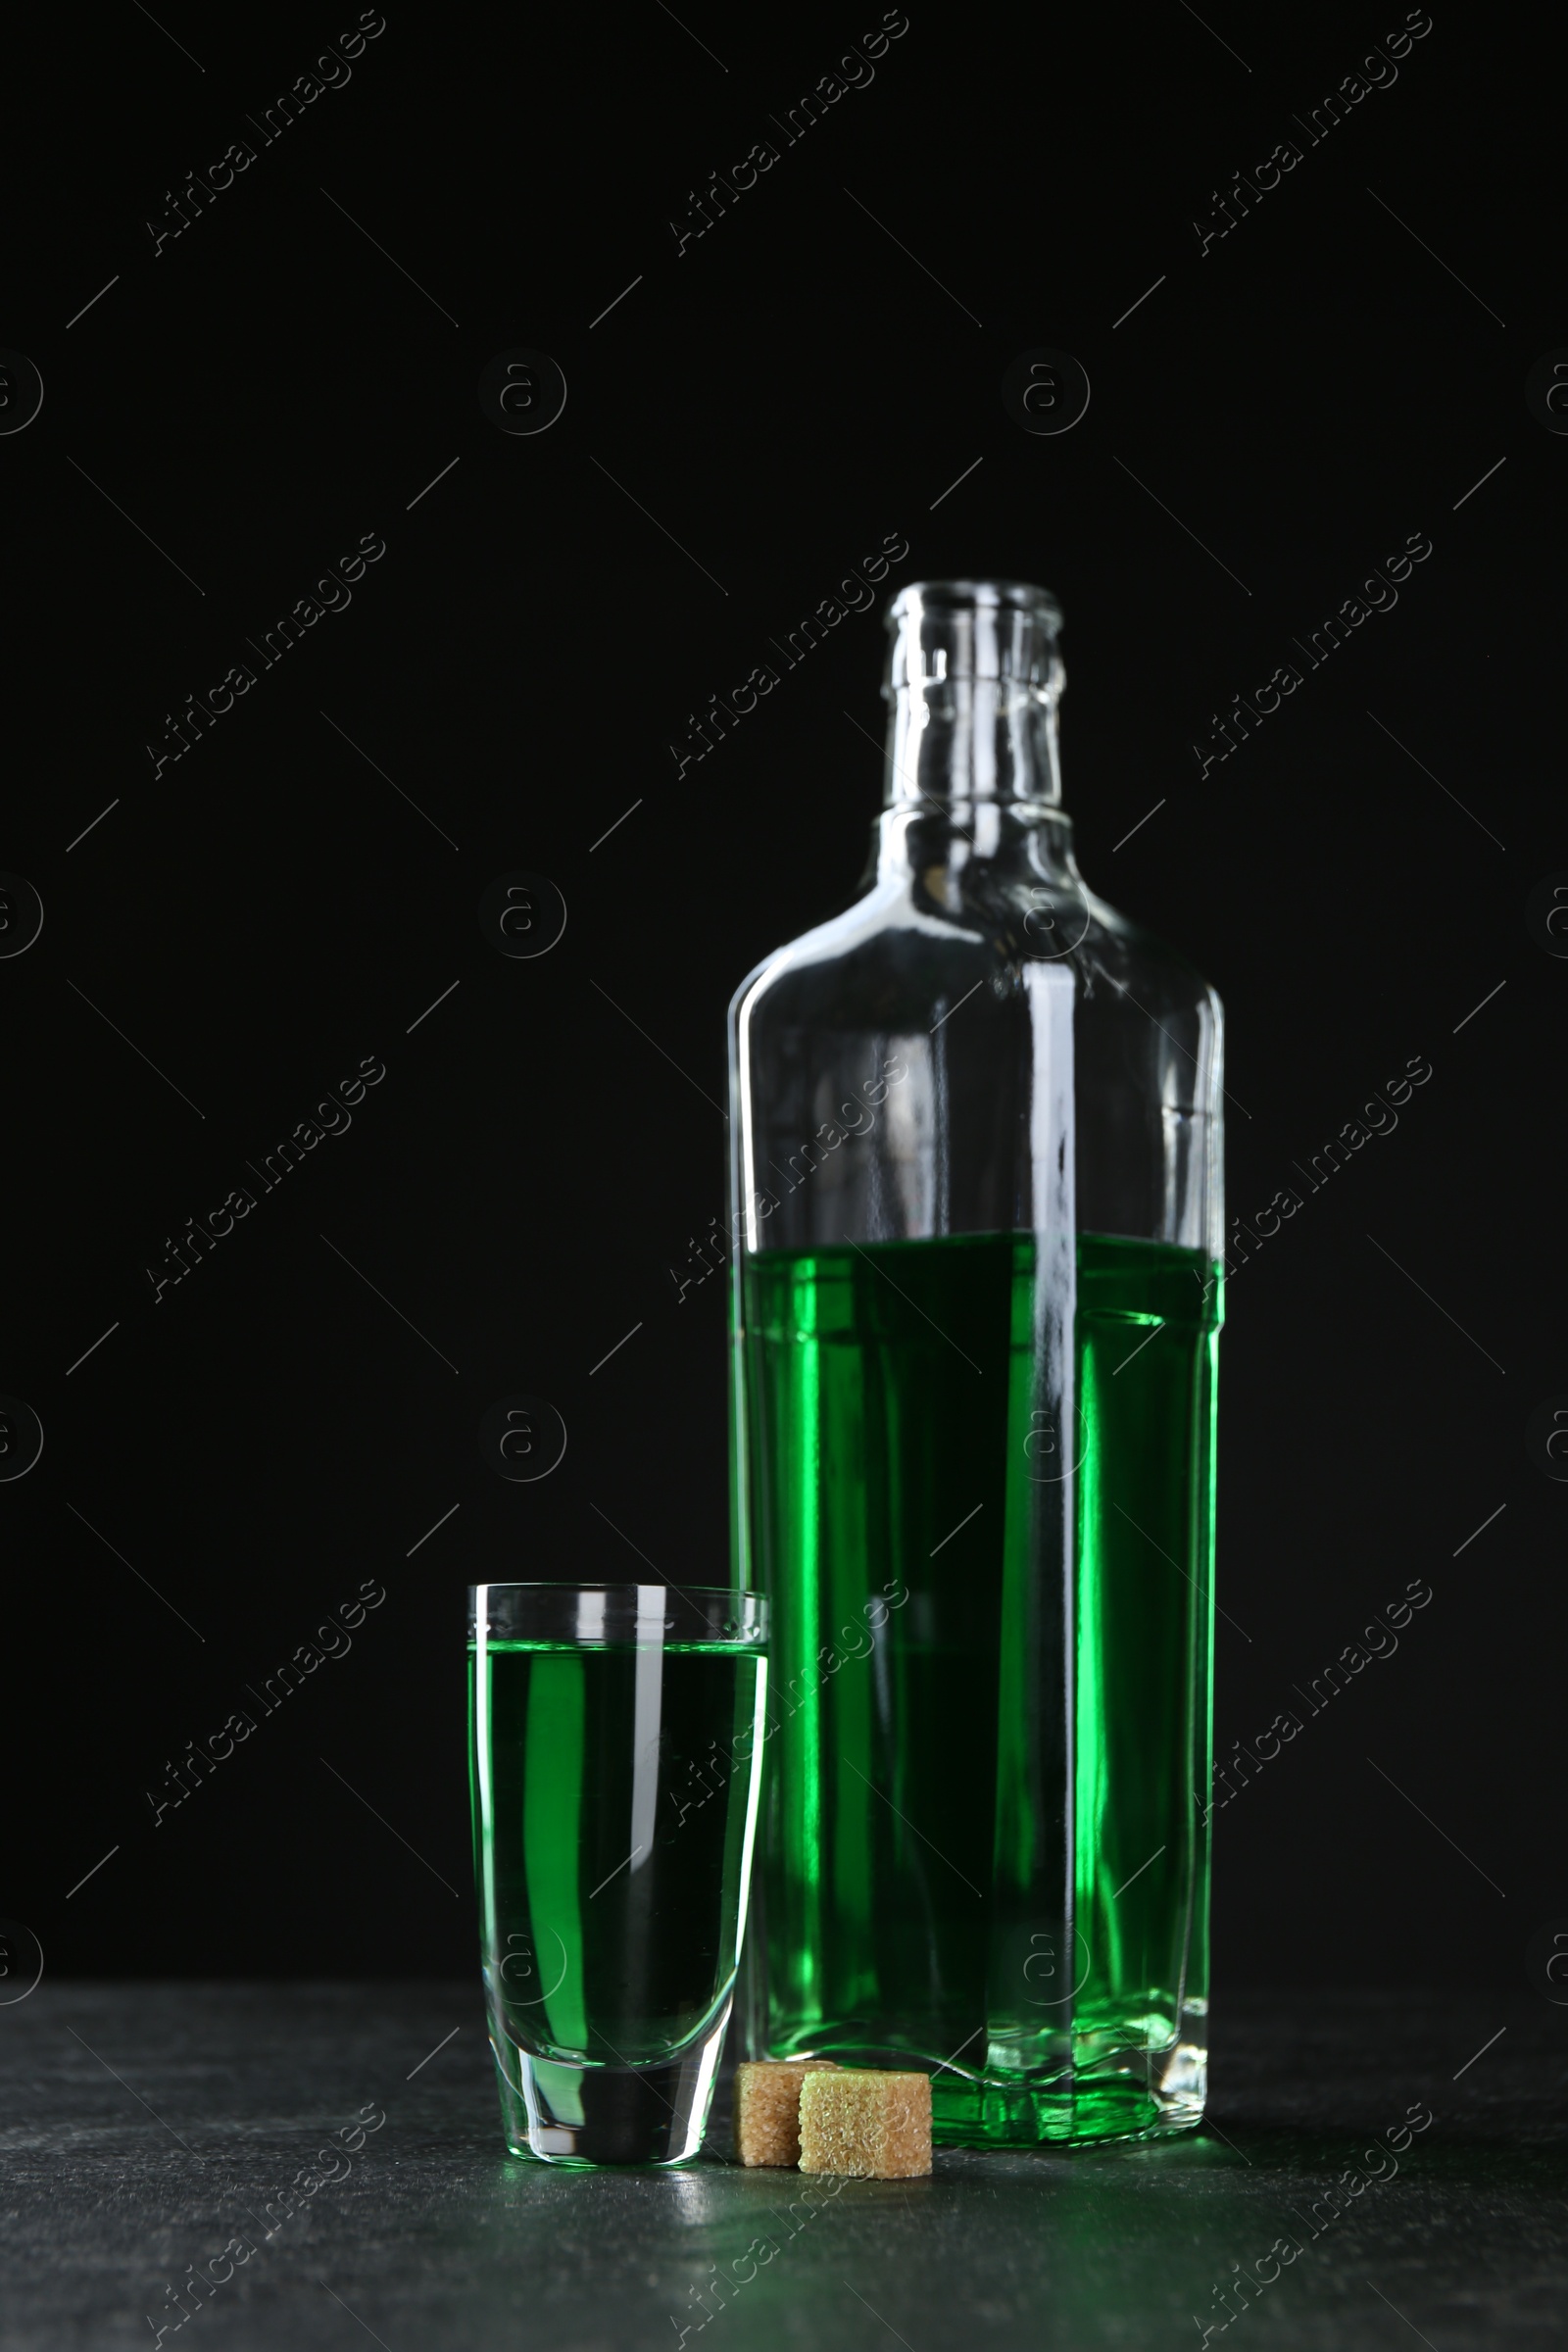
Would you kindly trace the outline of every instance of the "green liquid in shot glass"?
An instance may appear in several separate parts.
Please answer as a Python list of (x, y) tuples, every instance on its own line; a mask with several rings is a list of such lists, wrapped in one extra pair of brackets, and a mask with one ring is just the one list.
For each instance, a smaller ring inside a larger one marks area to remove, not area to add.
[(662, 2068), (690, 2048), (719, 2020), (732, 1995), (751, 1854), (753, 1765), (767, 1667), (758, 1652), (720, 1644), (608, 1645), (492, 1641), (470, 1651), (470, 1772), (482, 1958), (497, 2060), (505, 2080), (515, 2079), (510, 2042), (549, 2083), (551, 2068)]

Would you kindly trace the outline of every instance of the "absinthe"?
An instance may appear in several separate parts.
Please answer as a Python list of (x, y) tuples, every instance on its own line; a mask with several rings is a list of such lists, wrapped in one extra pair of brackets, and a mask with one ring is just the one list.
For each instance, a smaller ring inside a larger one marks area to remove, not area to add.
[(1072, 1911), (1030, 1920), (1009, 1903), (1001, 1849), (1029, 1795), (1016, 1713), (1033, 1699), (1008, 1689), (1008, 1563), (1024, 1568), (1041, 1480), (1056, 1473), (1040, 1448), (1031, 1338), (1038, 1273), (1034, 1237), (1007, 1233), (751, 1254), (744, 1263), (740, 1348), (753, 1572), (771, 1597), (773, 1666), (761, 1861), (767, 1989), (762, 2034), (768, 2053), (931, 2067), (938, 2136), (1008, 2142), (1145, 2130), (1165, 2112), (1149, 2080), (1176, 2061), (1190, 2015), (1201, 2016), (1207, 1842), (1197, 1792), (1207, 1785), (1214, 1360), (1220, 1286), (1201, 1251), (1144, 1240), (1080, 1235), (1077, 1265)]

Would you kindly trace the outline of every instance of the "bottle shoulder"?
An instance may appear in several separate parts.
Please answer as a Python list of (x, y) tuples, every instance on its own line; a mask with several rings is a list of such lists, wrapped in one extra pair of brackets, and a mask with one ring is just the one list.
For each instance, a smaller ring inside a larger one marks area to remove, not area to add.
[(1224, 1014), (1218, 992), (1183, 952), (1134, 918), (1127, 916), (1092, 892), (1084, 892), (1092, 919), (1086, 942), (1086, 977), (1110, 985), (1139, 973), (1157, 983), (1166, 1001), (1204, 1008), (1219, 1022)]
[(1000, 994), (1025, 993), (1028, 965), (1057, 963), (1070, 970), (1085, 1005), (1136, 998), (1156, 1013), (1184, 1011), (1222, 1020), (1219, 995), (1181, 952), (1088, 889), (1075, 874), (1048, 884), (1039, 877), (967, 876), (961, 894), (939, 898), (917, 874), (876, 880), (846, 908), (764, 956), (742, 980), (731, 1001), (731, 1019), (744, 1027), (756, 1020), (813, 1021), (829, 1016), (833, 1007), (853, 1022), (866, 1000), (948, 992), (965, 967), (1000, 983)]
[(920, 908), (907, 882), (876, 881), (841, 911), (769, 953), (745, 976), (731, 999), (732, 1019), (756, 1013), (766, 1000), (782, 993), (818, 995), (824, 983), (831, 989), (848, 964), (869, 965), (896, 956), (906, 957), (913, 944), (924, 939), (936, 950), (964, 937), (978, 948), (983, 936), (973, 925), (956, 924), (949, 916)]

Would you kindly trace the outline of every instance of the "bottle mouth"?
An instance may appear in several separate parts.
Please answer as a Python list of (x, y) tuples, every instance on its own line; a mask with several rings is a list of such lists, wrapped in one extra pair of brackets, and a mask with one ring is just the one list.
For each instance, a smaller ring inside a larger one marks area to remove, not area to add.
[(1035, 584), (1014, 581), (956, 579), (909, 583), (890, 603), (885, 617), (891, 640), (883, 693), (890, 698), (902, 690), (958, 681), (1012, 681), (1054, 699), (1065, 681), (1057, 642), (1063, 616), (1054, 597)]

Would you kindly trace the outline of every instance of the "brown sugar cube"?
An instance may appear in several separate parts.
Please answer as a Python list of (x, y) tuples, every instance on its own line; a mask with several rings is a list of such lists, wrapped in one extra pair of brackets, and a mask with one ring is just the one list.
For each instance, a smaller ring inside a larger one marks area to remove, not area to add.
[(734, 2138), (736, 2152), (744, 2166), (797, 2167), (801, 2154), (799, 2118), (802, 2084), (808, 2071), (840, 2071), (832, 2061), (805, 2061), (787, 2062), (743, 2062), (737, 2069), (734, 2091)]
[(884, 2179), (928, 2176), (932, 2170), (930, 2077), (923, 2073), (843, 2069), (803, 2082), (800, 2102), (800, 2168), (803, 2172)]

